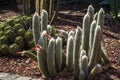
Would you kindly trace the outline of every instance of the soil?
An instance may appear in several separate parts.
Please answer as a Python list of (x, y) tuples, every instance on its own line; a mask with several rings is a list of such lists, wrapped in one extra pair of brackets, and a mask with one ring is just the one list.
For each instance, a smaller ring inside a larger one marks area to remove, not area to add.
[[(120, 80), (120, 67), (117, 63), (117, 56), (120, 51), (120, 23), (114, 24), (116, 23), (110, 22), (106, 22), (104, 27), (103, 28), (103, 36), (109, 60), (110, 60), (111, 64), (110, 68), (107, 69), (100, 73), (101, 74), (96, 75), (95, 80)], [(17, 74), (24, 76), (29, 76), (35, 78), (41, 78), (42, 75), (41, 74), (38, 67), (36, 62), (27, 57), (15, 56), (17, 57), (7, 56), (0, 56), (0, 72), (8, 72), (14, 74), (14, 73)], [(67, 31), (71, 30), (72, 29), (74, 30), (79, 24), (80, 28), (82, 24), (82, 20), (85, 12), (83, 12), (83, 9), (87, 8), (88, 5), (87, 4), (85, 5), (77, 4), (75, 5), (64, 5), (61, 7), (60, 8), (60, 12), (58, 16), (58, 19), (52, 24), (58, 29), (63, 29)], [(18, 10), (14, 9), (16, 10), (7, 9), (7, 10), (3, 8), (4, 9), (0, 9), (0, 20), (4, 19), (5, 18), (10, 18), (12, 16), (19, 14)], [(67, 77), (66, 79), (66, 74), (64, 77), (63, 74), (58, 76), (54, 79), (67, 80), (73, 80), (73, 76)]]

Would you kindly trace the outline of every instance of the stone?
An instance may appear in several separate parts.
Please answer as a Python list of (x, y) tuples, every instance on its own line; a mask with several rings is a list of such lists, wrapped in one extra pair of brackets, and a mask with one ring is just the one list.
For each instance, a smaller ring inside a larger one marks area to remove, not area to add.
[(10, 74), (7, 73), (0, 73), (0, 78), (3, 77), (4, 77)]
[(24, 77), (22, 76), (16, 79), (14, 80), (34, 80), (30, 77)]
[(7, 75), (5, 76), (0, 77), (0, 80), (14, 80), (19, 77), (21, 76), (16, 74), (12, 75), (8, 74), (9, 75), (5, 74)]

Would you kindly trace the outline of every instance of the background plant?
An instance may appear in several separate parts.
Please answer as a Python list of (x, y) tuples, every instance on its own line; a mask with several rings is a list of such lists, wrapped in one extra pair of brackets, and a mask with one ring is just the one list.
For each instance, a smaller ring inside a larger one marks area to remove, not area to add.
[(54, 22), (54, 19), (56, 19), (58, 12), (60, 4), (60, 0), (36, 0), (36, 11), (40, 16), (42, 15), (40, 15), (43, 9), (44, 9), (48, 12), (49, 16), (48, 19), (49, 17), (49, 21), (51, 24), (53, 20)]
[[(6, 19), (4, 20), (3, 21), (0, 25), (0, 53), (1, 53), (0, 55), (15, 55), (15, 53), (17, 53), (19, 51), (25, 50), (29, 49), (34, 46), (33, 35), (32, 36), (32, 31), (29, 30), (31, 26), (32, 20), (32, 18), (27, 16), (15, 16), (10, 19)], [(10, 54), (11, 53), (13, 54)]]

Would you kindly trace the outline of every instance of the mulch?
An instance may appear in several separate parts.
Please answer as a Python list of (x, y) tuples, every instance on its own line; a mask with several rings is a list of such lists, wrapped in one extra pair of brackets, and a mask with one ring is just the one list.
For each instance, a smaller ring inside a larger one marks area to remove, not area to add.
[[(96, 76), (95, 79), (96, 80), (120, 80), (120, 67), (117, 63), (117, 56), (119, 51), (120, 53), (120, 25), (118, 24), (112, 24), (112, 21), (110, 26), (109, 23), (106, 24), (103, 29), (103, 36), (109, 60), (111, 61), (111, 66), (108, 70), (104, 71)], [(0, 56), (0, 72), (6, 72), (14, 74), (18, 74), (24, 76), (29, 76), (35, 78), (41, 78), (42, 75), (41, 74), (36, 62), (27, 57), (15, 56), (16, 57), (8, 56)], [(63, 29), (67, 31), (68, 31), (72, 29), (74, 30), (77, 26), (77, 25), (81, 26), (82, 25), (82, 21), (84, 13), (79, 11), (76, 11), (78, 7), (79, 8), (81, 7), (78, 5), (75, 7), (71, 5), (68, 6), (63, 9), (70, 11), (68, 15), (60, 13), (58, 17), (58, 20), (53, 23), (53, 26), (57, 26), (55, 27), (59, 29)], [(5, 18), (9, 18), (14, 15), (15, 15), (19, 14), (15, 12), (10, 10), (2, 10), (4, 11), (0, 11), (0, 20), (4, 19)], [(73, 76), (71, 76), (68, 78), (65, 77), (67, 76), (62, 76), (65, 74), (63, 73), (61, 77), (59, 76), (58, 76), (54, 79), (69, 80), (73, 80)], [(74, 8), (73, 10), (71, 9), (71, 10), (68, 8)]]

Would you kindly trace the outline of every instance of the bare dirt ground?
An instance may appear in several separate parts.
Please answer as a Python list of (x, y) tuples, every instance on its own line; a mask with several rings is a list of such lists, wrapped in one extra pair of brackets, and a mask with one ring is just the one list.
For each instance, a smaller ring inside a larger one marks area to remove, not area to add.
[[(120, 24), (113, 24), (111, 21), (110, 23), (106, 23), (103, 29), (103, 35), (105, 43), (105, 48), (106, 46), (108, 56), (110, 61), (111, 61), (111, 66), (108, 70), (104, 71), (96, 76), (95, 80), (120, 80), (120, 67), (117, 63), (117, 57), (118, 53), (120, 50)], [(21, 56), (15, 57), (8, 57), (10, 56), (5, 57), (1, 56), (0, 59), (0, 72), (6, 72), (13, 73), (25, 76), (29, 76), (35, 78), (40, 78), (41, 76), (41, 74), (39, 70), (36, 62), (26, 57), (19, 57)], [(87, 8), (86, 5), (65, 5), (67, 6), (63, 5), (65, 6), (60, 8), (60, 13), (59, 13), (57, 21), (56, 21), (52, 24), (57, 27), (55, 28), (63, 29), (67, 31), (73, 29), (75, 29), (77, 26), (78, 24), (81, 28), (82, 22), (82, 20), (85, 12), (82, 12), (83, 8)], [(19, 13), (15, 12), (17, 11), (6, 9), (8, 10), (0, 9), (0, 20), (1, 20), (5, 18), (10, 18), (11, 16), (19, 14)], [(68, 77), (70, 78), (64, 78), (67, 76), (62, 76), (62, 79), (61, 78), (61, 76), (60, 76), (56, 78), (55, 79), (68, 80), (73, 80), (73, 76)]]

